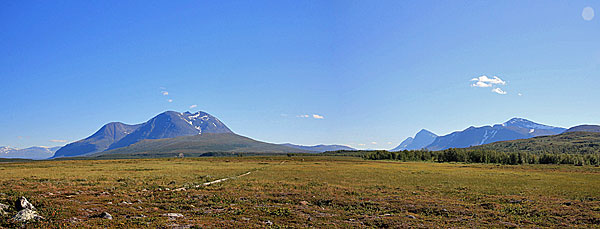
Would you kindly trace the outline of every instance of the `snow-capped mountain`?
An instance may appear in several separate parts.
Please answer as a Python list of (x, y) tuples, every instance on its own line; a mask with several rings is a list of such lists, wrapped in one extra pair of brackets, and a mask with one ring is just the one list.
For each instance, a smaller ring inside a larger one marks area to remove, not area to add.
[(449, 148), (462, 148), (502, 141), (530, 138), (540, 136), (560, 134), (566, 130), (566, 128), (554, 127), (533, 122), (522, 118), (514, 118), (504, 123), (491, 126), (475, 127), (470, 127), (462, 131), (457, 131), (447, 135), (438, 137), (426, 148), (430, 150), (441, 150)]
[(555, 127), (541, 124), (537, 123), (521, 118), (514, 118), (502, 124), (505, 127), (512, 127), (521, 129), (525, 129), (529, 132), (528, 133), (534, 136), (541, 136), (557, 134), (564, 132), (567, 129), (563, 128)]
[(390, 151), (412, 150), (417, 150), (426, 148), (429, 145), (438, 137), (437, 135), (427, 130), (423, 129), (417, 133), (413, 139), (413, 137), (409, 137), (402, 142), (395, 148)]
[(91, 136), (85, 139), (69, 144), (57, 151), (54, 157), (59, 157), (82, 156), (104, 151), (125, 147), (146, 139), (153, 139), (172, 138), (182, 136), (199, 135), (203, 133), (234, 133), (217, 118), (205, 112), (200, 112), (194, 113), (186, 112), (182, 113), (173, 111), (167, 111), (156, 116), (144, 123), (135, 125), (129, 125), (117, 122), (107, 124)]
[(4, 146), (5, 147), (0, 147), (0, 158), (13, 158), (32, 159), (37, 160), (50, 158), (60, 147), (31, 147), (23, 149), (12, 148)]

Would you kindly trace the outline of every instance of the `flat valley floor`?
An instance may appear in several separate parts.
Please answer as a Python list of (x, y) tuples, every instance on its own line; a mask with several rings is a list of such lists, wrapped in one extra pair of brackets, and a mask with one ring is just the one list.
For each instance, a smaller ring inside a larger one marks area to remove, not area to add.
[[(12, 228), (20, 226), (42, 228), (75, 227), (152, 227), (176, 227), (180, 228), (209, 227), (421, 227), (563, 227), (599, 228), (600, 223), (600, 168), (589, 166), (578, 167), (570, 165), (524, 165), (510, 166), (483, 164), (457, 164), (441, 163), (374, 161), (343, 157), (298, 157), (275, 156), (267, 157), (173, 158), (154, 159), (49, 161), (0, 163), (0, 203), (12, 206), (0, 218), (0, 227)], [(23, 195), (35, 206), (44, 220), (23, 224), (10, 220), (16, 212), (13, 202)], [(113, 220), (96, 217), (104, 211), (112, 215)], [(206, 186), (202, 184), (228, 177), (234, 178)]]

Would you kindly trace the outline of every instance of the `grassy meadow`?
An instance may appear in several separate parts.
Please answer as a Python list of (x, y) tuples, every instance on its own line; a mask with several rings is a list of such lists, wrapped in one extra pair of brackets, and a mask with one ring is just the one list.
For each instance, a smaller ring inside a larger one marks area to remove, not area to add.
[[(42, 161), (0, 163), (0, 203), (11, 205), (20, 196), (26, 196), (46, 220), (22, 224), (9, 220), (15, 212), (13, 208), (0, 218), (0, 227), (12, 228), (17, 226), (50, 228), (61, 227), (256, 227), (494, 227), (600, 227), (600, 168), (592, 166), (550, 165), (510, 165), (377, 161), (346, 157), (300, 157), (272, 156), (268, 157), (237, 157), (104, 160)], [(200, 185), (206, 182), (247, 173), (251, 174), (208, 186)], [(106, 211), (113, 216), (112, 220), (94, 217)], [(183, 217), (168, 217), (166, 213), (180, 213)]]

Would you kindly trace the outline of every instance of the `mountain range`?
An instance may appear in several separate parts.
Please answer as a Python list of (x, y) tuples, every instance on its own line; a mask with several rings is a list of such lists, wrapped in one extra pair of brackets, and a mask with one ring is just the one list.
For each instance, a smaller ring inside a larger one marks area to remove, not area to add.
[(250, 138), (238, 135), (233, 132), (217, 118), (205, 112), (200, 111), (195, 113), (185, 112), (166, 111), (141, 124), (130, 125), (118, 122), (111, 122), (101, 127), (97, 132), (86, 138), (69, 144), (56, 151), (52, 158), (87, 156), (128, 155), (144, 155), (144, 157), (152, 157), (158, 154), (164, 155), (168, 154), (185, 153), (199, 154), (207, 153), (315, 153), (332, 150), (345, 149), (355, 150), (349, 147), (338, 145), (328, 145), (306, 146), (287, 144), (273, 144), (254, 140)]
[[(471, 147), (468, 149), (475, 149), (492, 150), (500, 152), (524, 152), (536, 154), (543, 154), (547, 153), (556, 154), (568, 153), (573, 154), (592, 154), (600, 152), (600, 131), (565, 131), (563, 134), (542, 136), (526, 139), (522, 139), (507, 141), (502, 141), (489, 144)], [(579, 129), (581, 128), (575, 127), (571, 129)]]
[[(424, 148), (433, 151), (451, 148), (463, 148), (487, 144), (495, 142), (522, 139), (526, 139), (539, 136), (556, 135), (564, 132), (567, 129), (563, 128), (550, 126), (537, 123), (521, 118), (513, 118), (501, 124), (497, 124), (490, 126), (475, 127), (471, 126), (464, 130), (451, 133), (447, 135), (435, 137), (433, 141), (430, 140), (435, 134), (422, 130), (416, 135), (414, 139), (409, 138), (404, 141), (397, 147), (392, 150), (394, 151), (408, 149), (420, 149)], [(430, 142), (427, 146), (423, 146), (424, 143)], [(418, 144), (413, 143), (418, 139)]]
[(12, 148), (8, 147), (0, 147), (0, 158), (24, 158), (38, 160), (42, 159), (46, 159), (54, 155), (57, 150), (61, 148), (60, 146), (56, 147), (41, 147), (37, 146), (35, 147), (31, 147), (23, 149)]
[[(185, 112), (166, 111), (155, 116), (143, 123), (132, 125), (116, 122), (110, 122), (88, 137), (59, 148), (32, 147), (25, 149), (14, 149), (7, 147), (0, 147), (0, 158), (21, 158), (38, 159), (85, 156), (102, 157), (113, 155), (143, 155), (147, 157), (153, 157), (183, 153), (195, 155), (209, 153), (317, 153), (329, 151), (347, 150), (351, 151), (356, 149), (342, 145), (323, 145), (307, 146), (291, 144), (275, 144), (259, 141), (236, 134), (217, 118), (205, 112), (200, 111), (195, 113)], [(600, 126), (588, 125), (578, 126), (568, 129), (540, 124), (521, 118), (514, 118), (503, 123), (489, 126), (475, 127), (471, 126), (466, 129), (441, 136), (424, 129), (420, 130), (415, 136), (406, 139), (391, 151), (424, 149), (433, 150), (441, 150), (451, 148), (464, 148), (511, 140), (526, 139), (542, 136), (557, 135), (566, 132), (600, 132)]]

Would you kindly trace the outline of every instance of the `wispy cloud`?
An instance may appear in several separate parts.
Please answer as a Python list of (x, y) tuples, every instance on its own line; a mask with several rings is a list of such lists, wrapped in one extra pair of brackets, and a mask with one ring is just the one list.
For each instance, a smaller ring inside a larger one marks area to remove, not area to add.
[(195, 104), (193, 105), (192, 105), (188, 108), (192, 109), (197, 107), (197, 105)]
[(316, 114), (308, 115), (310, 114), (300, 114), (302, 115), (298, 115), (295, 117), (302, 118), (309, 118), (320, 119), (324, 119), (324, 116)]
[(358, 146), (365, 146), (367, 144), (363, 144), (362, 143), (358, 144)]
[(167, 91), (161, 91), (161, 94), (165, 96), (169, 95), (169, 92)]
[(481, 76), (476, 78), (471, 79), (471, 81), (475, 81), (476, 82), (470, 85), (473, 87), (491, 87), (495, 85), (505, 85), (506, 83), (505, 81), (500, 78), (496, 76), (494, 76), (491, 78), (488, 77), (484, 75)]
[(50, 142), (59, 143), (65, 143), (68, 141), (66, 140), (61, 140), (54, 139), (50, 140)]
[(370, 143), (374, 145), (378, 144), (378, 143), (373, 141), (373, 142)]
[(492, 89), (492, 92), (503, 95), (507, 94), (508, 93), (504, 91), (500, 88), (496, 88)]
[(171, 99), (166, 100), (170, 103), (172, 103), (174, 101)]

